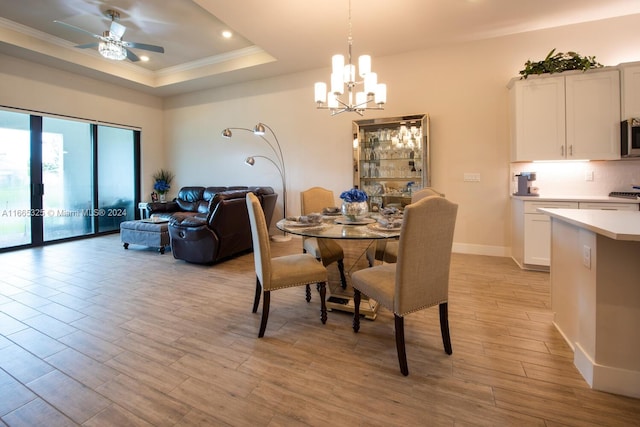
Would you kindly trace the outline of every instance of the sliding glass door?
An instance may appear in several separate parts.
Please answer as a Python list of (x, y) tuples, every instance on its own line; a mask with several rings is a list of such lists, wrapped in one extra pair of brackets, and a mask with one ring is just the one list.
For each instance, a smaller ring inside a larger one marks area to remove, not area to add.
[(69, 119), (0, 110), (0, 250), (14, 247), (35, 246), (54, 241), (117, 231), (122, 221), (135, 219), (135, 205), (139, 197), (139, 131)]
[(30, 169), (31, 147), (30, 116), (28, 115), (0, 110), (0, 248), (32, 244), (30, 215), (31, 211), (31, 194)]
[(93, 196), (92, 191), (93, 182), (92, 171), (93, 148), (91, 132), (91, 125), (87, 123), (54, 118), (44, 117), (42, 123), (42, 156), (43, 210), (45, 214), (43, 218), (44, 241), (49, 241), (78, 236), (92, 233), (91, 213)]
[(134, 202), (135, 198), (135, 160), (133, 140), (135, 136), (133, 130), (103, 126), (99, 126), (97, 130), (98, 134), (97, 159), (98, 184), (97, 189), (100, 202), (98, 212), (103, 214), (97, 216), (99, 231), (108, 231), (119, 230), (120, 223), (125, 220), (132, 220), (135, 216)]

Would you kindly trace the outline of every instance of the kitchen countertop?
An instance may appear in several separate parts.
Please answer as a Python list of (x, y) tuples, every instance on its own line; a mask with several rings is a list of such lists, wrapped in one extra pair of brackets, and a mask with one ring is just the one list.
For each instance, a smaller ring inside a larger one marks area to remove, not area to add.
[(640, 198), (633, 199), (620, 197), (598, 196), (547, 196), (543, 195), (537, 196), (520, 196), (511, 194), (512, 199), (531, 201), (563, 201), (586, 202), (615, 203), (635, 203), (640, 204)]
[(542, 212), (553, 218), (559, 219), (576, 226), (586, 229), (615, 240), (636, 241), (640, 241), (640, 211), (617, 211), (605, 210), (571, 209), (541, 208), (537, 210)]

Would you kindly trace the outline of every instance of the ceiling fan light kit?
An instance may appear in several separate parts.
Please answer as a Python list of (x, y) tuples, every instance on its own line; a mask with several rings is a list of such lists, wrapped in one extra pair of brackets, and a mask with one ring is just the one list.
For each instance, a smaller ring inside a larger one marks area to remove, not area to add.
[(120, 44), (112, 40), (100, 41), (98, 45), (98, 50), (100, 54), (104, 57), (108, 59), (117, 60), (124, 60), (127, 56), (127, 52), (125, 48)]
[[(315, 101), (318, 109), (329, 109), (332, 116), (345, 112), (354, 112), (362, 116), (365, 110), (383, 110), (386, 102), (387, 90), (386, 84), (377, 82), (377, 73), (371, 71), (371, 55), (361, 55), (358, 59), (358, 76), (364, 80), (356, 81), (356, 66), (352, 64), (352, 44), (351, 1), (349, 1), (349, 23), (348, 46), (348, 64), (345, 65), (345, 59), (343, 55), (333, 55), (332, 60), (332, 70), (330, 84), (330, 91), (327, 92), (327, 84), (323, 82), (315, 82)], [(359, 85), (363, 86), (362, 90), (355, 93), (354, 101), (354, 92)], [(340, 99), (346, 92), (347, 100)]]
[(110, 9), (105, 11), (104, 15), (111, 19), (111, 25), (109, 30), (104, 31), (102, 35), (98, 35), (70, 24), (55, 20), (55, 23), (63, 25), (69, 29), (89, 35), (99, 40), (97, 43), (91, 43), (75, 46), (78, 48), (88, 48), (97, 47), (100, 54), (107, 59), (120, 61), (126, 59), (136, 62), (140, 60), (138, 56), (127, 48), (133, 48), (151, 51), (159, 53), (164, 53), (164, 47), (121, 40), (127, 28), (117, 22), (120, 18), (120, 12)]

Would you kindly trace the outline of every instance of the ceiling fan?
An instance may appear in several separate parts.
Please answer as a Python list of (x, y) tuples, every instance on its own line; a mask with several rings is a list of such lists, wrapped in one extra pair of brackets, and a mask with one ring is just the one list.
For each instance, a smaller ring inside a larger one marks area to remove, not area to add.
[(141, 49), (160, 53), (164, 53), (164, 47), (122, 40), (122, 38), (127, 28), (117, 22), (120, 18), (120, 12), (110, 9), (105, 11), (105, 15), (111, 19), (111, 25), (109, 30), (104, 31), (102, 35), (98, 35), (91, 32), (67, 23), (56, 20), (54, 22), (62, 25), (72, 30), (87, 34), (101, 41), (74, 46), (78, 48), (89, 48), (98, 47), (98, 50), (103, 57), (115, 60), (123, 60), (126, 58), (133, 62), (137, 62), (141, 59), (133, 52), (129, 48)]

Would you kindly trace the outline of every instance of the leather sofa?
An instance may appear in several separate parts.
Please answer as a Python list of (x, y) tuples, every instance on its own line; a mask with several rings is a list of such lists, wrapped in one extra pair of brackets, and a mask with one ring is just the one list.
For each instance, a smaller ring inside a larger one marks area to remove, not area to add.
[(250, 224), (246, 204), (246, 194), (251, 191), (258, 197), (265, 213), (267, 224), (271, 222), (277, 199), (277, 195), (271, 187), (247, 187), (243, 186), (229, 187), (207, 187), (191, 186), (182, 188), (173, 201), (164, 203), (149, 203), (147, 208), (150, 216), (168, 219), (171, 248), (174, 258), (197, 264), (212, 264), (236, 255), (253, 250)]

